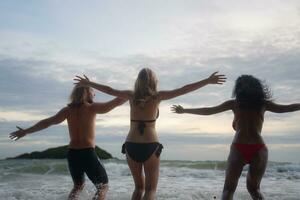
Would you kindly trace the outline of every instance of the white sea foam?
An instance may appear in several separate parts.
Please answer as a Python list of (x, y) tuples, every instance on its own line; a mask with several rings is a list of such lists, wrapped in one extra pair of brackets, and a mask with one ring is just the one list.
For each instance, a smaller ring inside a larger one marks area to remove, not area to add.
[[(38, 200), (42, 199), (47, 200), (63, 200), (67, 199), (68, 193), (72, 187), (72, 181), (67, 168), (66, 160), (2, 160), (0, 163), (0, 200)], [(160, 171), (160, 175), (157, 195), (159, 200), (210, 200), (215, 198), (220, 199), (223, 185), (225, 172), (224, 170), (225, 162), (220, 162), (204, 161), (200, 162), (182, 161), (162, 161)], [(262, 190), (267, 199), (278, 200), (299, 200), (300, 198), (300, 164), (278, 163), (270, 162), (264, 178), (262, 182)], [(109, 177), (109, 191), (107, 197), (108, 200), (129, 200), (134, 187), (131, 174), (125, 161), (115, 160), (103, 161)], [(246, 189), (246, 180), (247, 166), (243, 172), (234, 199), (245, 200), (251, 199)], [(86, 181), (86, 186), (80, 197), (81, 200), (91, 199), (95, 193), (95, 189), (90, 181)]]

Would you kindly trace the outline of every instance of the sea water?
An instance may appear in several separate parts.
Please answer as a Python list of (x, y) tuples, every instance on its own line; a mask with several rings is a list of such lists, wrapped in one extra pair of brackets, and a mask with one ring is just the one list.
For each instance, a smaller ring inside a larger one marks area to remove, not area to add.
[[(68, 171), (66, 160), (45, 160), (0, 160), (0, 200), (67, 200), (68, 194), (72, 187), (72, 181)], [(160, 174), (157, 192), (157, 199), (162, 200), (205, 200), (220, 199), (224, 181), (226, 162), (214, 161), (161, 161)], [(266, 198), (272, 200), (300, 200), (300, 164), (269, 162), (267, 169), (261, 184), (262, 191)], [(103, 161), (109, 177), (109, 190), (107, 196), (107, 200), (129, 200), (134, 187), (133, 180), (125, 160), (112, 159)], [(251, 200), (246, 188), (246, 181), (247, 167), (246, 165), (240, 179), (234, 198), (238, 200)], [(79, 197), (82, 200), (92, 199), (95, 189), (91, 182), (87, 179), (85, 188)]]

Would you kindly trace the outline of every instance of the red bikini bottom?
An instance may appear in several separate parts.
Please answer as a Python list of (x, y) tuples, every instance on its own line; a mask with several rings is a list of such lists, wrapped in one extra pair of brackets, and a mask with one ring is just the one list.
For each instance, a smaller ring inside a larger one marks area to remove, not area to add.
[(263, 148), (265, 148), (265, 144), (247, 144), (237, 143), (233, 143), (234, 147), (240, 152), (245, 160), (245, 161), (248, 165), (251, 161), (254, 155)]

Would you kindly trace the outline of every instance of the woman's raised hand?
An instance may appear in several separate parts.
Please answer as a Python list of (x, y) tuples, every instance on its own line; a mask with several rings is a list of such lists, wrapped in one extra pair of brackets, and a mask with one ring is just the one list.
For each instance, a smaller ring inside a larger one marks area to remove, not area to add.
[(16, 126), (18, 130), (9, 134), (10, 139), (15, 140), (17, 140), (25, 136), (26, 134), (25, 130), (21, 128), (18, 126)]
[(222, 83), (226, 82), (226, 77), (225, 75), (221, 75), (217, 74), (219, 72), (213, 72), (215, 73), (211, 74), (207, 80), (209, 84), (224, 84)]
[(173, 105), (171, 108), (171, 110), (175, 113), (181, 114), (184, 113), (184, 108), (180, 105)]
[(81, 87), (89, 86), (90, 82), (89, 78), (87, 76), (83, 75), (83, 77), (79, 76), (74, 76), (77, 78), (72, 79), (76, 82), (74, 84), (78, 86), (83, 86)]

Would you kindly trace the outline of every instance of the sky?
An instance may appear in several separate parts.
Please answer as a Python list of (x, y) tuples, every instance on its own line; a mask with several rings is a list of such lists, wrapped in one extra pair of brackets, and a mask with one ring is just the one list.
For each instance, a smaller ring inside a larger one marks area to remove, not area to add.
[[(226, 74), (228, 81), (223, 85), (210, 85), (189, 94), (160, 103), (160, 115), (157, 125), (160, 140), (165, 146), (161, 159), (176, 160), (226, 160), (234, 132), (231, 127), (233, 113), (227, 112), (212, 116), (178, 115), (169, 111), (172, 104), (180, 104), (187, 108), (216, 105), (230, 99), (235, 79), (242, 74), (251, 74), (263, 80), (271, 88), (274, 102), (286, 104), (300, 102), (300, 0), (255, 0), (251, 1), (237, 0), (220, 1), (214, 0), (163, 0), (130, 0), (126, 1), (92, 0), (88, 1), (72, 0), (61, 1), (57, 0), (29, 0), (25, 2), (14, 0), (2, 0), (0, 4), (0, 159), (26, 152), (34, 151), (65, 144), (69, 141), (66, 122), (23, 138), (16, 142), (8, 140), (8, 134), (15, 130), (15, 126), (28, 127), (40, 120), (54, 114), (68, 103), (68, 97), (72, 89), (74, 76), (85, 74), (94, 81), (120, 89), (132, 89), (139, 70), (146, 66), (154, 70), (159, 80), (159, 89), (173, 89), (205, 78), (215, 71)], [(269, 148), (269, 159), (275, 161), (299, 162), (300, 144), (300, 112), (281, 114), (267, 113), (262, 134)], [(116, 157), (124, 159), (120, 151), (121, 146), (124, 141), (129, 128), (129, 105), (127, 103), (109, 113), (97, 116), (97, 144), (110, 152)], [(97, 92), (96, 101), (108, 101), (113, 97)]]

